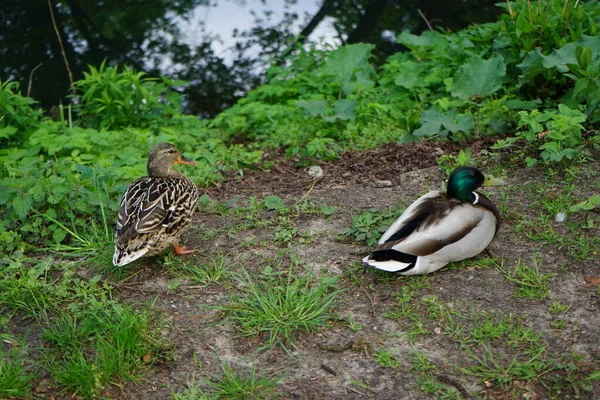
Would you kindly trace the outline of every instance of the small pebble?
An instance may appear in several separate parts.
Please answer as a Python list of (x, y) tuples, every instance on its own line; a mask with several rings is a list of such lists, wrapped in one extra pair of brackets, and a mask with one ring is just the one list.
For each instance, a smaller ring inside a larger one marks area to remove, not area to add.
[(564, 212), (560, 212), (556, 214), (555, 220), (557, 223), (561, 223), (565, 221), (566, 219), (566, 214)]
[(373, 186), (377, 188), (381, 188), (390, 187), (392, 186), (392, 182), (388, 180), (378, 180), (373, 182)]

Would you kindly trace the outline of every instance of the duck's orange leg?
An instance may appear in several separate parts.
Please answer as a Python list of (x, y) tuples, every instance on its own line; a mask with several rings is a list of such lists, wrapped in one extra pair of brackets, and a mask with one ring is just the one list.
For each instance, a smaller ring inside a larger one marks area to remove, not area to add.
[(177, 242), (174, 244), (174, 248), (175, 254), (179, 255), (192, 253), (196, 251), (195, 249), (188, 249), (184, 246), (179, 246)]

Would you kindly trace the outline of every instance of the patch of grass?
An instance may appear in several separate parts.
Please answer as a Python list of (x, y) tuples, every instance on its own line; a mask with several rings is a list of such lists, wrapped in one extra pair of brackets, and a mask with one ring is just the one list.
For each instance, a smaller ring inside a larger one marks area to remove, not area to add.
[(393, 306), (389, 311), (385, 313), (385, 317), (390, 318), (409, 318), (414, 315), (418, 313), (418, 304), (415, 304), (414, 299), (416, 295), (416, 291), (408, 286), (403, 286), (400, 291), (394, 295), (396, 301)]
[(375, 393), (376, 391), (372, 388), (366, 384), (354, 378), (349, 380), (349, 382), (356, 386), (360, 388), (365, 389), (371, 392)]
[(188, 383), (188, 387), (183, 393), (172, 393), (173, 400), (192, 400), (225, 399), (238, 400), (271, 399), (279, 397), (275, 391), (278, 383), (281, 377), (269, 375), (265, 376), (258, 374), (255, 367), (235, 369), (229, 363), (225, 362), (219, 365), (221, 370), (220, 376), (214, 376), (209, 379), (203, 380), (204, 385), (209, 389), (202, 389), (199, 385), (194, 382)]
[(162, 351), (150, 332), (148, 311), (134, 311), (113, 299), (108, 284), (100, 282), (100, 274), (88, 280), (82, 279), (70, 267), (57, 264), (51, 256), (41, 260), (15, 258), (3, 260), (9, 263), (0, 279), (0, 305), (7, 311), (21, 311), (26, 318), (33, 318), (39, 326), (46, 344), (42, 351), (42, 360), (38, 363), (48, 371), (57, 386), (69, 389), (80, 396), (89, 397), (97, 396), (105, 385), (118, 379), (134, 380), (142, 366), (152, 361), (157, 352)]
[(100, 275), (96, 276), (87, 281), (78, 277), (75, 271), (66, 266), (58, 265), (52, 256), (40, 260), (29, 259), (21, 255), (13, 258), (0, 260), (0, 264), (5, 264), (3, 274), (0, 275), (0, 306), (4, 306), (13, 311), (22, 311), (26, 316), (42, 322), (46, 320), (50, 314), (59, 314), (62, 306), (78, 307), (83, 303), (95, 298), (104, 296), (108, 286), (99, 285)]
[(374, 357), (377, 362), (383, 367), (392, 369), (399, 370), (401, 366), (401, 361), (398, 356), (392, 353), (390, 349), (380, 349), (375, 352)]
[(46, 361), (42, 364), (58, 384), (86, 397), (97, 396), (104, 387), (116, 378), (127, 380), (135, 380), (135, 370), (152, 361), (162, 349), (151, 339), (149, 328), (149, 314), (144, 311), (134, 311), (128, 307), (115, 305), (115, 307), (91, 310), (79, 316), (64, 314), (43, 328), (43, 338), (51, 345), (46, 354)]
[(348, 315), (345, 317), (346, 323), (347, 321), (348, 326), (351, 330), (356, 332), (361, 330), (364, 329), (364, 326), (357, 323), (352, 315)]
[(473, 315), (474, 321), (473, 326), (465, 340), (465, 343), (474, 343), (481, 345), (495, 341), (499, 343), (503, 342), (516, 349), (520, 349), (525, 353), (533, 351), (538, 351), (543, 345), (541, 334), (535, 333), (530, 329), (524, 326), (518, 318), (511, 314), (505, 317), (500, 317), (495, 313), (479, 312)]
[(182, 392), (178, 393), (172, 392), (170, 393), (173, 400), (214, 400), (214, 398), (204, 390), (197, 384), (192, 380), (187, 383), (187, 388)]
[(231, 275), (230, 271), (235, 268), (231, 263), (226, 254), (219, 252), (214, 256), (209, 258), (208, 262), (196, 264), (196, 263), (171, 254), (165, 258), (163, 265), (174, 275), (178, 277), (187, 279), (196, 284), (202, 284), (204, 285), (222, 283), (226, 281)]
[(416, 289), (410, 286), (403, 286), (400, 292), (395, 294), (396, 301), (390, 310), (389, 310), (383, 315), (387, 318), (407, 319), (409, 322), (407, 329), (407, 334), (410, 340), (414, 340), (417, 336), (428, 333), (427, 329), (425, 327), (420, 314), (420, 307), (418, 303), (415, 303)]
[(545, 298), (548, 295), (550, 282), (556, 274), (554, 273), (550, 273), (542, 274), (539, 269), (538, 263), (534, 258), (532, 267), (527, 266), (520, 261), (517, 264), (513, 273), (508, 273), (500, 264), (496, 264), (496, 268), (510, 281), (517, 285), (517, 296), (527, 299), (536, 300)]
[(569, 310), (571, 306), (571, 305), (562, 304), (561, 302), (557, 300), (553, 300), (548, 307), (548, 311), (552, 314), (554, 314), (554, 315), (563, 313)]
[(428, 355), (424, 352), (419, 351), (415, 349), (413, 352), (412, 362), (408, 369), (415, 371), (419, 371), (426, 372), (431, 371), (436, 369), (436, 366), (432, 362)]
[(419, 388), (422, 392), (427, 393), (433, 395), (435, 399), (444, 400), (464, 400), (463, 396), (453, 387), (441, 383), (436, 379), (429, 375), (427, 375), (419, 380), (418, 383)]
[[(577, 394), (581, 391), (590, 389), (591, 385), (585, 379), (585, 373), (589, 373), (589, 365), (584, 364), (584, 359), (577, 355), (558, 355), (549, 350), (541, 334), (529, 328), (523, 323), (522, 318), (511, 314), (505, 316), (496, 312), (483, 312), (474, 307), (467, 313), (463, 312), (465, 306), (448, 305), (429, 300), (428, 307), (436, 305), (442, 332), (449, 335), (474, 363), (465, 366), (464, 361), (456, 367), (459, 372), (476, 376), (482, 381), (494, 382), (512, 398), (517, 397), (523, 390), (523, 386), (513, 384), (517, 382), (532, 382), (545, 388), (548, 398), (564, 398), (565, 393)], [(426, 375), (420, 383), (420, 388), (428, 393), (439, 385), (432, 377)]]
[(449, 335), (453, 339), (458, 342), (462, 344), (467, 331), (466, 325), (463, 321), (464, 317), (460, 310), (443, 305), (439, 305), (439, 314), (441, 318), (440, 324), (443, 332)]
[(505, 316), (495, 312), (484, 312), (474, 308), (467, 314), (460, 311), (465, 306), (455, 307), (436, 302), (427, 298), (428, 312), (433, 314), (440, 325), (443, 333), (447, 334), (464, 348), (489, 344), (499, 346), (504, 344), (518, 350), (523, 354), (527, 354), (538, 351), (544, 347), (542, 336), (524, 325), (520, 318), (512, 314)]
[[(59, 221), (48, 213), (42, 214), (38, 213), (39, 215), (53, 223), (57, 226), (56, 231), (71, 235), (72, 244), (57, 243), (47, 249), (64, 256), (75, 257), (79, 259), (84, 258), (89, 258), (92, 263), (104, 263), (106, 256), (114, 246), (114, 231), (109, 226), (106, 215), (105, 205), (99, 193), (98, 200), (101, 211), (102, 217), (100, 225), (94, 218), (91, 218), (85, 228), (78, 229), (74, 221), (71, 221), (71, 228)], [(100, 190), (97, 185), (98, 194)], [(112, 255), (108, 259), (112, 259)]]
[(277, 284), (270, 281), (266, 284), (253, 280), (246, 271), (236, 278), (243, 294), (236, 296), (232, 296), (227, 304), (218, 308), (227, 313), (243, 336), (258, 336), (262, 334), (269, 335), (264, 349), (277, 344), (285, 345), (294, 343), (294, 332), (310, 332), (323, 325), (333, 316), (331, 311), (334, 300), (341, 291), (332, 289), (337, 278), (321, 278), (317, 284), (313, 284), (314, 273), (310, 272), (301, 276), (293, 261), (287, 272), (287, 277), (279, 276), (274, 277)]
[[(557, 188), (555, 183), (543, 183), (526, 185), (524, 192), (531, 201), (528, 206), (529, 212), (522, 216), (515, 226), (515, 232), (524, 234), (528, 240), (542, 242), (554, 245), (561, 249), (566, 249), (567, 253), (577, 261), (596, 259), (600, 251), (600, 238), (595, 235), (581, 235), (582, 231), (595, 225), (593, 220), (567, 217), (566, 221), (557, 224), (555, 220), (557, 213), (568, 213), (572, 206), (577, 201), (578, 197), (576, 190), (577, 186), (571, 182)], [(534, 219), (530, 215), (535, 215)]]
[(468, 268), (476, 269), (480, 269), (493, 268), (497, 262), (493, 258), (489, 257), (476, 257), (478, 258), (473, 258), (451, 263), (444, 268), (447, 270), (462, 270)]
[(563, 319), (556, 319), (551, 322), (552, 329), (553, 328), (559, 330), (561, 330), (565, 328), (566, 327), (566, 323), (567, 321)]
[(427, 310), (427, 315), (429, 319), (434, 320), (438, 320), (441, 318), (440, 311), (440, 307), (438, 303), (438, 299), (437, 296), (433, 295), (427, 295), (429, 296), (424, 296), (422, 300), (426, 304)]
[(29, 398), (31, 392), (33, 376), (25, 367), (25, 361), (24, 348), (25, 340), (14, 342), (11, 340), (10, 342), (16, 345), (8, 350), (5, 350), (5, 345), (4, 341), (0, 342), (0, 398)]
[(470, 357), (477, 363), (466, 367), (460, 367), (459, 370), (464, 373), (478, 377), (482, 381), (487, 381), (496, 382), (501, 386), (506, 388), (515, 380), (530, 382), (553, 370), (556, 367), (551, 363), (542, 359), (543, 349), (527, 358), (521, 360), (516, 355), (506, 360), (500, 353), (502, 352), (497, 349), (492, 350), (488, 345), (483, 345), (483, 356), (477, 356), (473, 351), (468, 348), (466, 350)]

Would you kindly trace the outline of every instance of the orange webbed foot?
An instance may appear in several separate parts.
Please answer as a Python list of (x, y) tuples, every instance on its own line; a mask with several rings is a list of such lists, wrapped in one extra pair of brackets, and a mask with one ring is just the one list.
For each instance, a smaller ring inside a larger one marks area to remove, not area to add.
[(176, 242), (174, 245), (174, 250), (176, 255), (188, 254), (192, 253), (196, 251), (195, 249), (188, 249), (184, 246), (179, 246)]

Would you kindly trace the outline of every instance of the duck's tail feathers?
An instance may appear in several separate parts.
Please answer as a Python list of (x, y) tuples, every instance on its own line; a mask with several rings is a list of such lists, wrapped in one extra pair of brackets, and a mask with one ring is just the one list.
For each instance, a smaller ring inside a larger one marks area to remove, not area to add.
[(148, 249), (141, 249), (134, 251), (130, 252), (124, 251), (115, 246), (115, 250), (113, 258), (113, 265), (118, 266), (123, 266), (144, 256), (148, 251)]
[(405, 273), (415, 267), (417, 257), (413, 255), (411, 259), (401, 261), (392, 259), (382, 259), (379, 257), (373, 257), (375, 253), (369, 256), (365, 257), (362, 261), (368, 265), (377, 269), (389, 272)]

